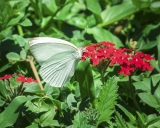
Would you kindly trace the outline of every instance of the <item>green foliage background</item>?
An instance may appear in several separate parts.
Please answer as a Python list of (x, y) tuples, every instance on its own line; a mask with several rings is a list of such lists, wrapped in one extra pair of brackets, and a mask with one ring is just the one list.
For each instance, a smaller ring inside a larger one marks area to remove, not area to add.
[[(154, 70), (151, 72), (137, 72), (134, 76), (124, 77), (117, 75), (116, 69), (107, 69), (105, 76), (105, 81), (102, 86), (100, 74), (97, 69), (89, 64), (88, 61), (79, 63), (75, 75), (68, 84), (61, 88), (57, 88), (51, 87), (44, 83), (44, 91), (39, 89), (37, 83), (24, 83), (24, 91), (23, 95), (19, 95), (11, 94), (7, 81), (0, 81), (0, 127), (3, 128), (7, 127), (11, 128), (13, 127), (18, 128), (22, 127), (31, 128), (45, 127), (90, 128), (111, 128), (115, 127), (120, 128), (158, 128), (160, 125), (160, 94), (159, 96), (160, 88), (159, 82), (160, 62), (160, 0), (0, 0), (0, 76), (7, 74), (16, 74), (21, 73), (27, 77), (34, 76), (26, 57), (31, 55), (28, 43), (29, 39), (38, 36), (46, 36), (65, 39), (79, 47), (83, 47), (89, 44), (93, 44), (102, 41), (108, 41), (116, 44), (116, 48), (124, 47), (133, 48), (129, 40), (137, 41), (137, 46), (133, 49), (152, 55), (156, 58), (152, 63)], [(16, 91), (18, 84), (13, 80), (11, 81)], [(36, 68), (39, 69), (39, 65), (35, 62)]]

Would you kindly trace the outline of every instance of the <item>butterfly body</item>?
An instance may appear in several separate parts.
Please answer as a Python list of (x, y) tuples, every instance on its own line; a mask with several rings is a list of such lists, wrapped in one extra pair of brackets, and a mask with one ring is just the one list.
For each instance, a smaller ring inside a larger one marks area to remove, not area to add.
[(60, 87), (67, 83), (74, 74), (74, 72), (79, 60), (82, 56), (82, 52), (81, 48), (78, 48), (74, 45), (69, 42), (60, 39), (48, 37), (37, 37), (35, 38), (34, 38), (29, 41), (30, 49), (33, 55), (37, 61), (40, 65), (41, 66), (40, 70), (40, 74), (44, 81), (48, 83), (52, 86), (56, 87)]

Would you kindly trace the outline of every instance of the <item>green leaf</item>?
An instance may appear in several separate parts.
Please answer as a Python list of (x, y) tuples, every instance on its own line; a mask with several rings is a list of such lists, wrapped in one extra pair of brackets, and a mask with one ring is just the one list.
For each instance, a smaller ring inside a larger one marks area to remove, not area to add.
[(24, 16), (25, 15), (22, 11), (17, 17), (13, 18), (8, 22), (7, 27), (11, 27), (12, 26), (17, 25)]
[(60, 112), (61, 110), (61, 102), (59, 100), (53, 99), (52, 95), (49, 95), (48, 97), (51, 101), (52, 102), (52, 106), (53, 106), (57, 107)]
[(53, 98), (57, 99), (58, 98), (60, 94), (60, 90), (58, 88), (50, 86), (51, 85), (45, 84), (44, 88), (46, 96), (47, 95), (52, 95)]
[(30, 1), (28, 0), (24, 0), (26, 1), (20, 0), (18, 1), (14, 0), (13, 5), (11, 3), (13, 1), (10, 1), (11, 6), (12, 5), (14, 9), (18, 11), (23, 12), (25, 8), (29, 5)]
[(27, 54), (23, 49), (20, 53), (21, 60), (22, 58), (23, 60), (26, 59), (27, 55)]
[(109, 8), (108, 8), (102, 12), (101, 16), (103, 21), (103, 23), (98, 26), (102, 26), (100, 27), (105, 26), (106, 26), (110, 24), (112, 24), (122, 19), (123, 19), (128, 16), (135, 13), (137, 11), (135, 7), (130, 0), (128, 0), (126, 1), (121, 4), (114, 6), (113, 6)]
[(67, 98), (67, 101), (68, 107), (72, 109), (73, 110), (75, 110), (77, 106), (74, 105), (78, 103), (77, 102), (75, 99), (75, 95), (73, 94), (69, 94)]
[[(72, 122), (75, 128), (96, 128), (90, 125), (88, 125), (87, 120), (83, 113), (79, 112), (74, 116), (74, 120)], [(73, 128), (71, 126), (68, 128)]]
[(68, 4), (66, 5), (57, 13), (56, 18), (61, 20), (65, 20), (68, 15), (71, 8), (72, 4)]
[(136, 41), (138, 42), (137, 46), (140, 51), (145, 50), (149, 50), (157, 45), (157, 42), (159, 42), (159, 33), (160, 23), (159, 23), (155, 25), (150, 24), (145, 27), (141, 33), (141, 30), (139, 34), (142, 34), (142, 36), (140, 36), (140, 38)]
[(3, 72), (9, 68), (13, 66), (13, 63), (9, 63), (5, 65), (0, 68), (0, 73)]
[(12, 37), (16, 44), (19, 44), (20, 47), (26, 46), (24, 45), (27, 44), (28, 42), (26, 39), (19, 35), (15, 35), (17, 34), (13, 35), (12, 36)]
[(159, 62), (157, 60), (154, 60), (150, 61), (150, 62), (152, 66), (153, 66), (156, 71), (160, 72)]
[(86, 0), (86, 5), (88, 10), (89, 10), (95, 14), (100, 15), (101, 11), (101, 7), (99, 1), (95, 0), (92, 0), (92, 3), (90, 0)]
[[(133, 85), (135, 86), (136, 90), (140, 90), (142, 92), (138, 93), (138, 95), (141, 99), (141, 100), (150, 106), (159, 110), (160, 110), (160, 103), (159, 99), (160, 97), (159, 93), (160, 89), (160, 86), (159, 81), (156, 85), (155, 87), (155, 85), (151, 85), (151, 79), (149, 78), (144, 78), (143, 81), (138, 82), (134, 82)], [(156, 82), (152, 83), (155, 84), (155, 83)], [(153, 89), (154, 91), (154, 92), (152, 91)]]
[(6, 26), (10, 20), (10, 19), (12, 15), (13, 10), (12, 9), (8, 2), (6, 1), (1, 1), (0, 4), (0, 13), (1, 11), (0, 16), (0, 30), (3, 30)]
[(32, 22), (27, 18), (25, 20), (19, 23), (20, 25), (25, 26), (32, 26)]
[[(50, 16), (54, 14), (55, 14), (55, 13), (57, 10), (59, 6), (57, 6), (56, 1), (57, 0), (42, 0), (42, 5), (41, 2), (39, 6), (42, 6), (42, 11), (43, 9), (43, 15), (50, 15)], [(36, 1), (35, 3), (34, 3), (36, 7), (37, 5)], [(42, 13), (42, 12), (40, 12), (38, 13)], [(36, 8), (35, 7), (35, 9), (36, 9)]]
[(151, 6), (150, 4), (150, 8), (152, 11), (153, 12), (156, 14), (160, 14), (160, 1), (152, 1)]
[(117, 127), (118, 128), (130, 128), (128, 127), (127, 127), (126, 123), (122, 116), (117, 112), (115, 112), (116, 115), (115, 120)]
[(132, 0), (132, 3), (139, 8), (141, 8), (140, 0)]
[(160, 116), (155, 116), (155, 114), (151, 114), (153, 115), (149, 115), (146, 122), (146, 127), (148, 127), (153, 128), (151, 127), (155, 128), (158, 128), (160, 125)]
[(59, 126), (59, 124), (57, 120), (53, 120), (54, 117), (56, 113), (54, 109), (54, 106), (53, 109), (50, 110), (42, 115), (41, 116), (39, 122), (40, 120), (40, 125), (44, 127), (45, 126)]
[(25, 88), (24, 92), (28, 92), (32, 93), (40, 91), (40, 89), (37, 83), (33, 82), (31, 83), (25, 83), (24, 82), (23, 87), (25, 87)]
[(158, 65), (160, 69), (160, 34), (157, 38), (157, 43), (158, 55)]
[(92, 102), (95, 98), (96, 93), (96, 89), (94, 85), (93, 76), (92, 71), (90, 65), (88, 61), (83, 61), (79, 63), (77, 67), (76, 74), (76, 78), (79, 83), (80, 88), (81, 98), (83, 99), (87, 97), (89, 97), (91, 101)]
[(12, 60), (16, 61), (20, 60), (20, 58), (19, 54), (18, 54), (14, 52), (11, 52), (6, 55), (6, 56), (8, 60)]
[(97, 122), (96, 126), (98, 126), (100, 123), (109, 121), (110, 117), (111, 119), (111, 115), (114, 111), (114, 108), (116, 103), (117, 95), (118, 97), (117, 93), (118, 89), (117, 83), (115, 79), (116, 78), (110, 78), (106, 84), (105, 82), (105, 84), (101, 90), (99, 95), (98, 99), (95, 100), (94, 105), (95, 103), (95, 108), (99, 109), (98, 110), (98, 114), (99, 112), (100, 116)]
[(39, 128), (38, 124), (32, 124), (26, 127), (27, 128)]
[(149, 7), (151, 3), (151, 0), (132, 0), (133, 4), (139, 8), (140, 8), (140, 9)]
[(0, 93), (2, 96), (6, 98), (8, 93), (7, 94), (7, 89), (5, 88), (9, 85), (6, 85), (6, 81), (4, 81), (0, 80), (0, 86), (1, 90), (0, 88)]
[(115, 47), (122, 47), (123, 45), (119, 38), (116, 38), (118, 37), (114, 35), (110, 32), (102, 28), (96, 27), (92, 28), (88, 28), (87, 30), (87, 33), (92, 34), (96, 40), (98, 42), (96, 43), (103, 41), (108, 41), (113, 43), (117, 46)]
[(152, 75), (151, 78), (153, 87), (156, 87), (159, 81), (160, 81), (160, 77), (157, 75)]
[(140, 125), (144, 127), (144, 126), (146, 122), (146, 115), (143, 113), (141, 113), (137, 111), (135, 112), (137, 113), (139, 122), (138, 123), (140, 122), (141, 124)]
[(87, 22), (85, 18), (86, 17), (80, 16), (76, 16), (74, 17), (73, 17), (69, 20), (68, 21), (69, 24), (76, 26), (80, 28), (85, 29), (87, 26)]
[(19, 111), (17, 111), (18, 107), (22, 104), (27, 101), (29, 101), (33, 99), (37, 98), (37, 96), (27, 96), (29, 97), (23, 96), (19, 96), (13, 99), (13, 100), (9, 105), (0, 115), (0, 127), (3, 128), (10, 126), (12, 126), (14, 124), (18, 117), (19, 113)]
[(126, 109), (121, 105), (119, 104), (116, 105), (122, 110), (132, 123), (136, 123), (136, 118)]

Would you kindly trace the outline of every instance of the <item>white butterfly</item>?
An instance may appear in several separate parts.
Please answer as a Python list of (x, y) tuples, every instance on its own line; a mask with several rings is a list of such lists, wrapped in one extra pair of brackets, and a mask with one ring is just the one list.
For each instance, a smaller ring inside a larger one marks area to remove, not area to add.
[(40, 70), (40, 74), (44, 81), (52, 86), (56, 87), (60, 87), (67, 83), (74, 74), (76, 66), (77, 66), (79, 60), (82, 56), (82, 49), (77, 47), (69, 42), (60, 39), (48, 37), (37, 37), (35, 38), (34, 38), (29, 41), (30, 49), (33, 55), (37, 61), (40, 65), (41, 66)]

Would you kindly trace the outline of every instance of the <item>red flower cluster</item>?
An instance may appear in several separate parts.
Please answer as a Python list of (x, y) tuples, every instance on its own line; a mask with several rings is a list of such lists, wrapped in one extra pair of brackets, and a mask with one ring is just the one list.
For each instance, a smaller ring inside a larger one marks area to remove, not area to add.
[(33, 82), (37, 82), (37, 81), (30, 77), (30, 78), (25, 77), (21, 74), (18, 74), (18, 78), (16, 78), (16, 81), (21, 82), (25, 82), (29, 83)]
[(110, 59), (111, 56), (113, 56), (113, 53), (116, 52), (114, 47), (114, 44), (109, 42), (102, 42), (98, 44), (94, 44), (86, 47), (85, 50), (86, 48), (85, 52), (83, 52), (82, 60), (86, 60), (86, 58), (90, 58), (91, 63), (95, 66), (99, 64), (101, 60), (108, 59)]
[(1, 77), (0, 76), (0, 80), (9, 79), (13, 76), (9, 74), (6, 75)]
[(94, 44), (86, 47), (86, 51), (83, 53), (82, 60), (86, 60), (86, 58), (89, 58), (92, 65), (96, 66), (103, 60), (105, 60), (105, 62), (109, 62), (110, 64), (110, 66), (115, 66), (113, 65), (118, 64), (120, 65), (120, 69), (119, 74), (124, 73), (125, 77), (127, 75), (129, 75), (137, 69), (139, 69), (143, 71), (148, 70), (153, 70), (152, 66), (151, 66), (149, 61), (154, 59), (154, 58), (147, 54), (145, 54), (141, 52), (139, 52), (132, 50), (124, 48), (123, 49), (121, 48), (118, 49), (114, 48), (114, 44), (109, 42), (101, 42), (98, 44)]
[[(37, 81), (30, 77), (30, 78), (25, 77), (21, 74), (18, 74), (18, 78), (17, 76), (16, 81), (21, 82), (25, 82), (29, 83), (33, 82), (37, 82)], [(7, 74), (9, 75), (6, 75), (2, 77), (0, 77), (0, 80), (4, 80), (9, 79), (14, 75)]]

